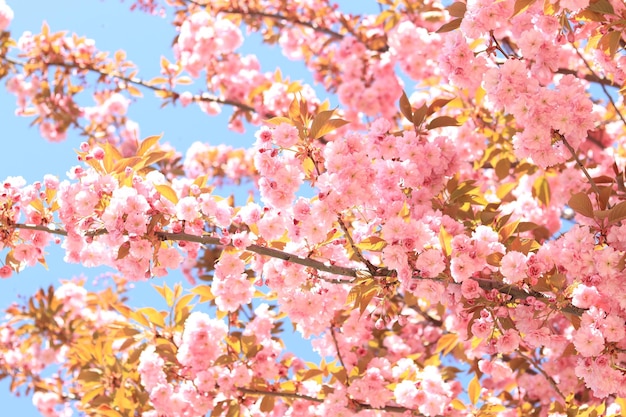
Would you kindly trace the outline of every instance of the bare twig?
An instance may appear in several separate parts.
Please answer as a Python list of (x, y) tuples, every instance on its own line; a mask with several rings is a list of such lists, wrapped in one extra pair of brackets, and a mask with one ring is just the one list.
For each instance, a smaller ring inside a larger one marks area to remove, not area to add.
[(342, 355), (340, 351), (334, 328), (334, 322), (330, 327), (330, 331), (331, 335), (337, 354), (337, 356), (341, 365), (346, 372), (346, 386), (350, 386), (349, 379), (347, 373), (348, 371), (344, 362), (343, 359)]
[[(277, 20), (286, 21), (296, 25), (310, 28), (319, 33), (322, 33), (336, 39), (343, 39), (343, 35), (328, 28), (323, 27), (315, 23), (303, 21), (293, 17), (283, 15), (279, 13), (273, 13), (249, 9), (245, 10), (238, 8), (224, 8), (217, 11), (227, 14), (237, 14), (245, 16), (267, 18)], [(210, 1), (200, 2), (196, 0), (184, 0), (188, 3), (203, 7), (210, 4)]]
[(565, 401), (566, 399), (565, 395), (561, 391), (558, 387), (555, 380), (549, 375), (543, 369), (534, 359), (526, 355), (518, 350), (517, 354), (526, 360), (535, 367), (534, 368), (542, 374), (550, 384), (557, 394)]
[(364, 257), (360, 250), (355, 244), (352, 238), (346, 225), (340, 216), (337, 221), (345, 235), (348, 242), (351, 248), (360, 262), (364, 263), (367, 267), (369, 271), (372, 275), (375, 275), (377, 268), (368, 260)]
[[(616, 113), (622, 121), (625, 126), (626, 124), (626, 120), (617, 106), (614, 100), (611, 95), (606, 88), (605, 83), (599, 83), (600, 86), (605, 94), (612, 105)], [(590, 72), (594, 75), (599, 78), (588, 62), (580, 52), (576, 46), (572, 42), (572, 46), (579, 57), (583, 62)]]
[(572, 155), (572, 156), (579, 167), (587, 178), (592, 188), (599, 198), (601, 193), (597, 185), (587, 170), (578, 157), (574, 148), (570, 145), (565, 136), (558, 132), (554, 133), (561, 139)]

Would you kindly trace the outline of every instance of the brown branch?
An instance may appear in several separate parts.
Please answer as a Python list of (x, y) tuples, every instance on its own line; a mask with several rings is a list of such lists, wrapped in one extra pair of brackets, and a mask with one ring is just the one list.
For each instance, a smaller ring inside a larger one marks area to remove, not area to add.
[(583, 172), (587, 178), (592, 188), (599, 198), (601, 193), (597, 185), (593, 179), (590, 175), (587, 170), (578, 157), (575, 150), (569, 143), (566, 139), (564, 135), (560, 134), (559, 132), (555, 132), (557, 136), (561, 139), (572, 155), (576, 163)]
[[(282, 398), (287, 398), (299, 400), (305, 400), (318, 403), (323, 403), (324, 399), (309, 396), (301, 394), (276, 391), (269, 391), (245, 388), (236, 388), (241, 392), (246, 394), (264, 396), (268, 396)], [(418, 414), (413, 410), (408, 408), (396, 406), (386, 406), (379, 408), (374, 407), (366, 403), (362, 403), (358, 401), (353, 401), (358, 410), (377, 410), (398, 413), (412, 412), (412, 415), (419, 416), (423, 416), (422, 414)]]
[[(335, 39), (343, 39), (343, 35), (328, 28), (323, 27), (315, 23), (303, 21), (278, 13), (274, 13), (252, 10), (245, 10), (238, 8), (231, 9), (220, 9), (216, 11), (227, 14), (236, 14), (240, 15), (273, 19), (274, 20), (280, 20), (290, 22), (296, 25), (307, 27), (317, 32), (330, 36)], [(210, 4), (210, 0), (203, 3), (193, 0), (184, 0), (187, 2), (197, 6), (204, 7)]]
[[(614, 82), (608, 79), (599, 76), (594, 72), (591, 74), (586, 74), (582, 75), (582, 78), (590, 82), (598, 84), (602, 86), (607, 86), (612, 87), (619, 88), (620, 86)], [(565, 68), (559, 68), (555, 73), (566, 75), (573, 75), (580, 78), (580, 75), (578, 71)]]
[[(253, 244), (245, 248), (245, 250), (262, 255), (284, 260), (285, 261), (313, 268), (317, 270), (351, 278), (356, 278), (357, 274), (357, 270), (351, 268), (334, 265), (328, 265), (320, 261), (309, 258), (302, 257), (264, 246)], [(233, 246), (220, 244), (220, 238), (208, 236), (199, 236), (182, 233), (156, 232), (156, 235), (163, 240), (178, 241), (183, 241), (222, 246)], [(331, 280), (335, 283), (352, 283), (353, 279), (344, 280), (343, 279)]]
[[(600, 86), (605, 94), (612, 105), (614, 109), (625, 126), (626, 124), (626, 120), (618, 108), (615, 102), (610, 94), (607, 90), (605, 85), (601, 83)], [(597, 76), (594, 70), (575, 45), (572, 42), (572, 46), (579, 57), (591, 73)]]
[[(244, 249), (247, 251), (301, 265), (313, 268), (317, 270), (351, 278), (357, 278), (357, 270), (351, 268), (334, 265), (328, 265), (320, 261), (314, 259), (302, 257), (264, 246), (253, 244)], [(185, 233), (155, 232), (156, 236), (162, 240), (191, 242), (209, 245), (214, 245), (228, 247), (232, 247), (232, 245), (223, 245), (220, 241), (219, 237), (193, 235)], [(41, 225), (37, 225), (17, 223), (10, 226), (19, 229), (42, 231), (63, 236), (67, 236), (68, 232), (62, 229), (54, 229)], [(85, 234), (92, 237), (109, 233), (104, 229), (99, 229)], [(326, 280), (333, 283), (346, 284), (352, 283), (353, 279)]]
[[(75, 63), (67, 62), (62, 62), (53, 61), (44, 63), (51, 66), (56, 66), (69, 69), (76, 69), (84, 71), (88, 71), (103, 76), (116, 78), (129, 84), (131, 84), (157, 92), (170, 94), (175, 98), (181, 97), (179, 92), (155, 86), (137, 77), (127, 77), (122, 74), (113, 72), (109, 72), (93, 67)], [(236, 101), (225, 99), (206, 93), (197, 94), (192, 97), (192, 101), (197, 102), (213, 102), (224, 105), (228, 105), (244, 111), (257, 112), (254, 108), (248, 105)], [(12, 64), (23, 67), (27, 64), (6, 56), (2, 56), (3, 60)], [(262, 116), (270, 118), (275, 115), (268, 114)]]
[(520, 356), (526, 360), (536, 368), (546, 379), (559, 396), (566, 402), (566, 398), (565, 396), (558, 387), (555, 380), (549, 375), (545, 371), (535, 360), (528, 356), (524, 354), (518, 350), (517, 352)]
[[(253, 244), (244, 249), (263, 256), (268, 256), (333, 274), (351, 278), (349, 279), (325, 279), (326, 282), (340, 284), (351, 284), (363, 270), (334, 265), (329, 265), (314, 259), (302, 257), (264, 246)], [(490, 280), (475, 278), (470, 278), (475, 280), (483, 290), (488, 291), (495, 289), (500, 293), (509, 295), (516, 299), (522, 300), (531, 296), (548, 303), (548, 297), (541, 293), (531, 290), (527, 291), (514, 286)], [(229, 244), (225, 245), (220, 242), (220, 238), (209, 236), (200, 236), (183, 233), (155, 232), (158, 239), (173, 241), (184, 241), (226, 247), (233, 247)], [(9, 226), (13, 228), (41, 231), (63, 236), (68, 236), (67, 231), (39, 225), (17, 223)], [(568, 304), (557, 309), (564, 313), (581, 316), (586, 310)], [(378, 268), (375, 276), (391, 276), (396, 272), (385, 268)], [(93, 237), (108, 233), (106, 229), (99, 229), (86, 234)], [(419, 276), (415, 279), (431, 280), (441, 282), (447, 282), (442, 278), (428, 278)], [(0, 224), (0, 229), (4, 226)]]
[(367, 267), (371, 275), (375, 275), (378, 268), (374, 266), (371, 262), (364, 257), (360, 250), (355, 244), (350, 234), (346, 225), (340, 216), (337, 221), (345, 235), (348, 242), (351, 248), (360, 262), (364, 263)]
[(342, 366), (346, 373), (346, 386), (350, 385), (349, 381), (347, 368), (345, 364), (341, 353), (339, 347), (338, 340), (337, 340), (334, 328), (334, 323), (331, 323), (330, 330), (331, 335), (337, 354), (337, 356), (341, 365)]
[(443, 325), (443, 321), (442, 321), (431, 316), (427, 313), (422, 310), (417, 306), (411, 306), (408, 308), (410, 308), (427, 321), (432, 324), (438, 327), (440, 327)]
[[(470, 278), (479, 283), (480, 288), (486, 291), (490, 291), (494, 289), (503, 294), (509, 295), (515, 299), (522, 300), (531, 297), (544, 301), (549, 301), (548, 297), (541, 293), (536, 291), (530, 290), (527, 291), (521, 288), (514, 286), (491, 280), (476, 278)], [(574, 306), (570, 304), (568, 304), (558, 309), (562, 312), (575, 315), (580, 317), (586, 310)]]

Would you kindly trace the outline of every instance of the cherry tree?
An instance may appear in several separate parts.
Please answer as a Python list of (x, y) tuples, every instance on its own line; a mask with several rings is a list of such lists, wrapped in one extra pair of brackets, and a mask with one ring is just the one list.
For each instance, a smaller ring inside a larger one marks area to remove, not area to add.
[[(41, 291), (7, 309), (0, 325), (0, 376), (11, 380), (11, 391), (29, 393), (42, 415), (152, 416), (317, 416), (622, 415), (626, 412), (626, 124), (624, 113), (626, 5), (620, 0), (472, 0), (443, 3), (437, 0), (379, 0), (379, 14), (349, 14), (328, 0), (279, 1), (275, 0), (136, 0), (129, 8), (169, 18), (173, 26), (172, 61), (162, 57), (160, 74), (143, 79), (126, 53), (99, 51), (92, 40), (43, 26), (40, 33), (11, 33), (11, 6), (0, 0), (0, 76), (16, 99), (16, 115), (29, 118), (44, 139), (78, 148), (78, 160), (65, 179), (49, 175), (30, 185), (18, 175), (4, 180), (0, 194), (0, 278), (19, 279), (18, 272), (45, 261), (46, 246), (62, 246), (66, 262), (112, 268), (113, 286), (92, 290), (76, 279)], [(248, 149), (200, 143), (179, 151), (159, 136), (141, 137), (127, 110), (145, 94), (155, 94), (165, 106), (199, 107), (209, 117), (228, 111), (230, 129), (251, 139)], [(326, 96), (280, 72), (262, 72), (259, 56), (240, 52), (246, 35), (255, 33), (290, 59), (302, 61)], [(130, 285), (155, 286), (169, 309), (132, 308), (126, 295)], [(324, 360), (308, 363), (283, 342), (284, 327), (292, 325)], [(244, 202), (229, 197), (224, 185), (253, 184), (257, 192)], [(189, 283), (173, 283), (167, 274), (180, 269)], [(82, 144), (65, 140), (70, 131), (81, 133)], [(327, 98), (336, 97), (341, 105), (332, 109)]]

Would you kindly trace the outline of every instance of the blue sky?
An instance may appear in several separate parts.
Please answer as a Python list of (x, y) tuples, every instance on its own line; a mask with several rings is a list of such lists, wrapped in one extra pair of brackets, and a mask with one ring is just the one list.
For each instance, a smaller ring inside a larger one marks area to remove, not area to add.
[[(170, 46), (175, 32), (168, 19), (129, 11), (130, 2), (89, 0), (22, 1), (7, 0), (16, 15), (10, 29), (15, 40), (25, 31), (38, 32), (45, 20), (53, 31), (66, 31), (94, 39), (99, 50), (112, 52), (124, 48), (129, 59), (139, 66), (139, 77), (149, 79), (159, 74), (159, 60), (162, 55), (173, 60)], [(64, 179), (69, 168), (78, 164), (75, 151), (82, 139), (76, 134), (70, 134), (65, 142), (58, 144), (49, 143), (41, 138), (36, 127), (29, 127), (31, 118), (14, 117), (15, 97), (6, 92), (3, 81), (0, 91), (0, 119), (3, 161), (0, 165), (0, 181), (9, 176), (22, 176), (29, 182), (41, 180), (44, 174), (50, 173)], [(226, 121), (231, 109), (225, 108), (221, 117), (208, 117), (195, 106), (160, 109), (160, 101), (144, 90), (144, 97), (130, 107), (129, 117), (140, 124), (142, 137), (164, 133), (163, 141), (169, 142), (184, 154), (188, 146), (195, 141), (229, 144), (233, 146), (247, 146), (254, 141), (254, 126), (243, 135), (228, 131)], [(63, 250), (58, 247), (50, 247), (47, 259), (49, 270), (38, 265), (6, 280), (0, 280), (0, 308), (4, 309), (11, 303), (33, 294), (36, 290), (82, 274), (90, 280), (108, 269), (86, 269), (78, 265), (63, 263)], [(241, 51), (255, 53), (259, 56), (264, 70), (273, 72), (278, 66), (284, 76), (312, 83), (312, 79), (302, 63), (287, 61), (276, 48), (269, 48), (261, 44), (256, 36), (248, 36)], [(16, 398), (9, 393), (7, 380), (0, 382), (0, 404), (3, 408), (3, 415), (18, 415), (22, 417), (40, 416), (29, 397)], [(160, 278), (152, 282), (137, 283), (130, 295), (132, 306), (164, 306), (151, 284), (162, 285)], [(294, 336), (288, 343), (291, 347), (313, 358), (305, 345)], [(165, 279), (170, 286), (183, 279), (179, 273), (173, 273)], [(346, 2), (350, 12), (357, 12), (356, 3)], [(367, 7), (371, 12), (376, 5), (373, 0)], [(247, 196), (248, 185), (239, 195)], [(318, 90), (321, 99), (327, 96)]]

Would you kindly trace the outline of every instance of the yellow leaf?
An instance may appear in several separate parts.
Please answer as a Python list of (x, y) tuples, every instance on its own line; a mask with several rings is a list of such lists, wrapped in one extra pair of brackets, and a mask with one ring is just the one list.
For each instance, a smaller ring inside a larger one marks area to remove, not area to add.
[(440, 337), (437, 343), (436, 349), (435, 352), (438, 353), (442, 351), (447, 350), (452, 346), (453, 349), (455, 345), (456, 345), (458, 340), (458, 336), (456, 334), (450, 333), (449, 334), (445, 334)]
[(281, 391), (288, 392), (294, 392), (296, 391), (296, 387), (293, 381), (285, 381), (280, 384), (280, 387)]
[(323, 126), (329, 121), (334, 114), (335, 110), (327, 110), (318, 113), (315, 117), (311, 125), (310, 130), (310, 136), (312, 139), (316, 139), (322, 136), (317, 134)]
[(368, 251), (382, 251), (387, 244), (385, 240), (376, 236), (371, 236), (362, 240), (354, 246), (360, 249)]
[(31, 201), (30, 204), (36, 211), (42, 214), (43, 214), (44, 210), (44, 207), (42, 201), (38, 199)]
[(131, 85), (127, 85), (126, 88), (130, 95), (134, 97), (143, 97), (143, 95), (140, 90), (135, 87)]
[(160, 135), (156, 135), (145, 138), (141, 143), (137, 151), (137, 156), (142, 156), (154, 145), (155, 145), (162, 136), (162, 134)]
[(155, 187), (160, 194), (167, 199), (173, 203), (176, 204), (178, 203), (178, 197), (173, 189), (169, 186), (165, 184), (161, 184), (159, 185), (155, 185)]
[(276, 125), (280, 125), (281, 123), (285, 123), (293, 125), (291, 119), (285, 117), (277, 116), (267, 120), (267, 122)]
[(515, 4), (514, 5), (514, 12), (512, 16), (510, 17), (514, 17), (523, 12), (527, 10), (532, 4), (536, 2), (536, 0), (516, 0)]
[(503, 242), (511, 236), (516, 231), (518, 226), (521, 220), (517, 220), (515, 221), (507, 224), (500, 229), (499, 233), (500, 237)]
[(200, 285), (191, 289), (191, 291), (199, 296), (200, 296), (200, 301), (201, 303), (213, 300), (216, 297), (212, 294), (211, 287), (212, 286), (206, 285)]
[(327, 121), (324, 125), (319, 128), (315, 135), (310, 135), (314, 139), (318, 139), (331, 132), (350, 123), (348, 121), (341, 119), (332, 119)]
[(165, 327), (165, 323), (164, 319), (168, 314), (165, 312), (160, 312), (155, 309), (151, 307), (145, 307), (137, 310), (142, 313), (154, 324), (161, 327)]
[(472, 404), (476, 405), (480, 396), (481, 388), (481, 386), (476, 375), (470, 382), (468, 388), (468, 392), (469, 398)]
[(315, 170), (315, 164), (313, 160), (309, 157), (306, 157), (303, 161), (303, 169), (306, 175), (306, 178), (312, 178), (311, 175)]
[(175, 83), (181, 85), (188, 85), (193, 83), (193, 81), (190, 77), (186, 76), (181, 76), (175, 79)]
[(555, 3), (551, 0), (544, 0), (544, 14), (550, 16), (554, 15), (559, 11), (560, 7), (558, 1)]
[(167, 79), (163, 77), (155, 77), (145, 83), (148, 84), (146, 85), (153, 86), (159, 84), (163, 84), (167, 83)]
[(456, 410), (461, 411), (465, 410), (466, 408), (465, 404), (460, 400), (458, 398), (454, 398), (451, 403), (452, 407)]
[(535, 197), (539, 199), (540, 202), (547, 206), (549, 205), (550, 201), (551, 194), (549, 184), (545, 176), (539, 176), (535, 181), (533, 185), (533, 193)]
[(99, 407), (98, 407), (96, 415), (108, 417), (124, 417), (119, 412), (111, 408), (111, 407), (107, 405), (103, 405)]
[(451, 247), (451, 243), (452, 237), (445, 229), (443, 225), (441, 225), (440, 228), (439, 239), (441, 247), (443, 252), (446, 257), (451, 255), (452, 250)]

